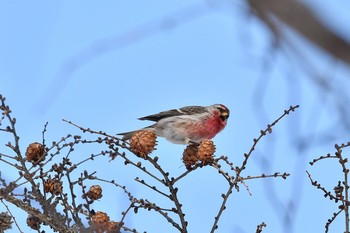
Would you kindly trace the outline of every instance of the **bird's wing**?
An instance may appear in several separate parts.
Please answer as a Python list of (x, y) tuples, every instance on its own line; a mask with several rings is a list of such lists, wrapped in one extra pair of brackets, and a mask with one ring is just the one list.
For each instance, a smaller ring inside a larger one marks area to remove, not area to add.
[(139, 118), (139, 120), (148, 120), (157, 122), (158, 121), (164, 118), (175, 116), (186, 115), (198, 114), (206, 112), (206, 108), (201, 106), (187, 106), (178, 109), (174, 109), (147, 116)]

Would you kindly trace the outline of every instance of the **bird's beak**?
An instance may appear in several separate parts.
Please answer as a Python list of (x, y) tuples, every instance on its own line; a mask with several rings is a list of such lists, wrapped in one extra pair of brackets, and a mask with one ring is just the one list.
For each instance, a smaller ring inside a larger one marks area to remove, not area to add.
[(223, 112), (221, 112), (220, 116), (224, 122), (226, 120), (229, 118), (229, 113), (225, 111)]

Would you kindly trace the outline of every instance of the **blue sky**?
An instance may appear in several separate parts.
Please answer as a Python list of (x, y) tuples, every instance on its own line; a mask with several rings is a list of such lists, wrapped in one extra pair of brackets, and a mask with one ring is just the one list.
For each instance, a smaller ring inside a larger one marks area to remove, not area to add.
[[(137, 118), (164, 110), (189, 105), (209, 105), (221, 102), (232, 110), (227, 128), (214, 139), (217, 149), (216, 156), (227, 155), (234, 164), (240, 164), (244, 153), (249, 151), (253, 138), (259, 136), (259, 131), (279, 116), (291, 105), (300, 104), (300, 109), (283, 119), (276, 127), (271, 135), (266, 136), (258, 146), (247, 167), (245, 175), (258, 175), (262, 173), (288, 172), (292, 175), (287, 179), (256, 180), (247, 182), (253, 195), (249, 196), (242, 186), (240, 192), (232, 194), (219, 226), (218, 232), (255, 232), (256, 226), (263, 221), (267, 223), (267, 228), (262, 232), (322, 232), (327, 219), (337, 210), (337, 206), (324, 198), (322, 193), (309, 184), (304, 170), (308, 170), (331, 191), (341, 177), (340, 169), (334, 161), (325, 161), (311, 168), (307, 163), (314, 158), (333, 151), (333, 143), (347, 142), (349, 135), (338, 112), (338, 106), (348, 99), (347, 93), (349, 69), (286, 28), (286, 32), (292, 40), (296, 49), (282, 43), (280, 48), (275, 49), (271, 47), (272, 36), (263, 24), (249, 13), (245, 2), (217, 1), (146, 1), (105, 1), (97, 3), (93, 1), (23, 2), (1, 2), (0, 13), (0, 93), (6, 97), (18, 121), (17, 129), (21, 137), (22, 152), (32, 141), (41, 141), (41, 132), (45, 123), (49, 122), (46, 141), (57, 140), (67, 133), (82, 134), (74, 128), (63, 122), (63, 118), (84, 126), (114, 134), (147, 126), (147, 122), (138, 121)], [(214, 169), (207, 167), (193, 172), (180, 183), (180, 194), (189, 223), (189, 232), (208, 232), (221, 202), (221, 193), (226, 192), (227, 185)], [(118, 180), (139, 198), (146, 197), (158, 201), (159, 197), (132, 180), (143, 175), (130, 167), (122, 166), (120, 162), (109, 162), (105, 158), (93, 162), (86, 168), (96, 170), (101, 177)], [(308, 1), (318, 15), (340, 34), (349, 38), (345, 3), (330, 4)], [(171, 144), (159, 138), (159, 144), (154, 154), (160, 158), (160, 163), (172, 174), (179, 174), (185, 170), (181, 158), (184, 146)], [(166, 221), (151, 213), (143, 212), (128, 217), (126, 223), (142, 232), (176, 232)], [(104, 193), (104, 198), (93, 208), (112, 213), (111, 217), (117, 221), (126, 206), (126, 197), (122, 192), (111, 189)], [(338, 91), (324, 91), (314, 77), (320, 76), (333, 80), (331, 90)], [(292, 208), (297, 210), (292, 216), (292, 228), (286, 229), (284, 213)], [(343, 219), (338, 219), (329, 232), (343, 231)], [(75, 156), (89, 156), (92, 148), (82, 148)], [(4, 173), (9, 177), (16, 177), (16, 173)], [(0, 164), (1, 172), (7, 169), (4, 164)], [(302, 56), (297, 56), (297, 51), (302, 52)], [(343, 93), (345, 98), (337, 98)]]

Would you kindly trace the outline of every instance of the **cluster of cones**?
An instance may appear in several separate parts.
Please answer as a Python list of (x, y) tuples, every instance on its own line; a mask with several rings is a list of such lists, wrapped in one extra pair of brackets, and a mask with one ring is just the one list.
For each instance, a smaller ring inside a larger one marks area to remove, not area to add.
[[(207, 165), (211, 163), (214, 159), (215, 147), (214, 143), (209, 139), (207, 139), (198, 144), (189, 144), (186, 148), (183, 153), (183, 161), (187, 169), (190, 169), (197, 164)], [(135, 133), (132, 137), (130, 141), (130, 150), (135, 154), (140, 157), (146, 158), (155, 148), (157, 144), (156, 135), (153, 131), (147, 130), (142, 130)]]
[(111, 221), (110, 220), (109, 216), (105, 213), (101, 211), (98, 211), (92, 216), (91, 223), (95, 233), (118, 233), (120, 232), (119, 227), (119, 222)]
[[(209, 139), (207, 139), (198, 144), (189, 144), (185, 149), (183, 153), (183, 161), (187, 169), (191, 169), (195, 165), (201, 163), (202, 165), (206, 165), (212, 162), (214, 158), (214, 154), (216, 149), (214, 143)], [(148, 130), (142, 130), (135, 133), (130, 140), (130, 150), (136, 155), (140, 157), (145, 158), (153, 151), (155, 150), (157, 143), (157, 138), (156, 134), (152, 131)], [(35, 165), (43, 161), (47, 154), (44, 145), (36, 142), (32, 143), (27, 147), (26, 154), (27, 161), (31, 162)], [(62, 191), (60, 186), (62, 185), (55, 182), (53, 180), (48, 180), (46, 187), (46, 191), (55, 194), (61, 193)]]
[[(101, 211), (97, 211), (92, 217), (91, 220), (91, 225), (94, 231), (94, 233), (119, 233), (120, 231), (119, 226), (119, 222), (111, 221), (109, 216), (105, 213)], [(91, 202), (92, 202), (101, 198), (102, 198), (102, 188), (98, 185), (94, 185), (89, 188), (89, 190), (81, 197), (85, 198), (89, 198)]]
[[(209, 139), (207, 139), (198, 144), (188, 144), (183, 153), (183, 162), (188, 170), (192, 169), (195, 165), (206, 165), (212, 163), (214, 159), (215, 147), (214, 143)], [(130, 150), (136, 155), (140, 157), (145, 158), (155, 150), (157, 143), (157, 136), (153, 131), (147, 130), (142, 130), (135, 133), (130, 140)], [(91, 217), (91, 225), (95, 233), (96, 232), (107, 232), (111, 233), (120, 231), (118, 222), (111, 221), (108, 215), (104, 212), (98, 211)], [(32, 163), (35, 165), (43, 161), (47, 154), (44, 145), (36, 142), (31, 144), (27, 147), (26, 156), (27, 161)], [(62, 193), (63, 189), (62, 182), (56, 179), (48, 178), (44, 183), (44, 190), (46, 193), (50, 193), (54, 195), (58, 195)], [(83, 195), (83, 198), (89, 198), (91, 202), (100, 199), (102, 196), (102, 191), (101, 187), (97, 185), (92, 185), (88, 192)], [(40, 225), (42, 222), (36, 216), (29, 216), (27, 219), (27, 225), (34, 230), (40, 229)]]

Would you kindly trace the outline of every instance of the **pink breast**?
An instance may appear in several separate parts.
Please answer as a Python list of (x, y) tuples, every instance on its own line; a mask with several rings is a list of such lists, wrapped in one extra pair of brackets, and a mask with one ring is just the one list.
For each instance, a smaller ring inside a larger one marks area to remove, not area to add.
[(218, 133), (226, 126), (226, 122), (222, 121), (218, 115), (213, 116), (215, 117), (209, 118), (203, 125), (202, 123), (200, 127), (199, 124), (197, 130), (196, 134), (201, 136), (199, 137), (211, 139), (212, 138)]

